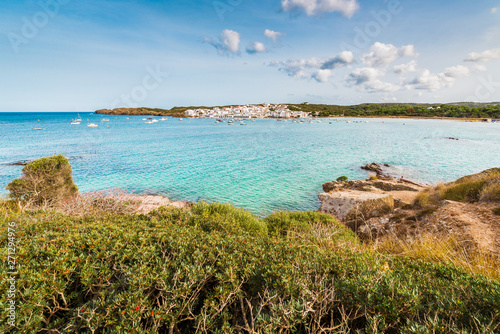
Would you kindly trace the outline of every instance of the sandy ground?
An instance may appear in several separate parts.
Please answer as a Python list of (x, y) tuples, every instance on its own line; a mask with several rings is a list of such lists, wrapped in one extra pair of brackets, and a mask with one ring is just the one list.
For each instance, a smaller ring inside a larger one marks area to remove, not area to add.
[(158, 208), (162, 206), (171, 206), (181, 208), (186, 208), (191, 205), (187, 202), (180, 202), (172, 201), (168, 198), (163, 196), (155, 195), (127, 195), (131, 200), (135, 200), (141, 203), (137, 207), (136, 213), (146, 214), (153, 210)]

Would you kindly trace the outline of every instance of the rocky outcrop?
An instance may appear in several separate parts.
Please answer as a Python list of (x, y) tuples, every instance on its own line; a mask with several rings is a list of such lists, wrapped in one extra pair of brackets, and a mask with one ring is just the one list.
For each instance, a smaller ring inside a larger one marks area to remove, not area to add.
[(420, 190), (425, 186), (410, 181), (388, 178), (386, 179), (371, 179), (345, 182), (339, 181), (333, 181), (323, 184), (324, 193), (317, 195), (321, 203), (320, 211), (334, 215), (355, 231), (369, 219), (391, 213), (396, 208), (411, 204)]
[(394, 209), (394, 200), (391, 195), (353, 190), (340, 191), (320, 194), (319, 198), (321, 202), (321, 206), (320, 210), (334, 215), (340, 219), (355, 231), (358, 226), (362, 225), (364, 221), (370, 218), (375, 217), (392, 212)]
[(383, 166), (384, 167), (390, 167), (390, 165), (386, 164), (375, 163), (371, 163), (361, 167), (361, 169), (373, 172), (375, 172), (377, 177), (389, 177), (389, 176), (385, 174)]
[(375, 191), (377, 190), (388, 191), (412, 191), (419, 192), (424, 185), (419, 185), (410, 181), (397, 181), (393, 179), (391, 180), (368, 180), (363, 180), (344, 182), (338, 181), (334, 181), (328, 182), (323, 184), (323, 190), (327, 192), (343, 190)]

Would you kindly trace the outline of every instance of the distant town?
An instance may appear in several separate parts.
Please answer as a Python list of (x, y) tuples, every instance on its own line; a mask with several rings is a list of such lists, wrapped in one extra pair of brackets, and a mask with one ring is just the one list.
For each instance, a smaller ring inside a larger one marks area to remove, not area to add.
[(269, 118), (267, 117), (276, 118), (304, 118), (309, 117), (312, 113), (301, 111), (293, 111), (289, 109), (287, 105), (263, 103), (262, 105), (249, 105), (239, 106), (219, 107), (215, 107), (211, 109), (189, 109), (185, 111), (185, 115), (190, 117), (209, 118)]

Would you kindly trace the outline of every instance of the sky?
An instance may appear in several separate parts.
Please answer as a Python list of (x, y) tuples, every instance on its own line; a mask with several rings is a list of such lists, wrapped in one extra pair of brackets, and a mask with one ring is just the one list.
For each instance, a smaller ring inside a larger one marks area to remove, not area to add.
[(483, 102), (500, 101), (500, 0), (254, 0), (209, 0), (205, 1), (129, 0), (0, 0), (0, 112), (35, 111), (93, 111), (104, 108), (133, 107), (213, 106), (217, 105), (269, 103), (299, 103), (303, 102), (348, 105), (363, 103), (400, 102), (442, 103), (464, 101)]

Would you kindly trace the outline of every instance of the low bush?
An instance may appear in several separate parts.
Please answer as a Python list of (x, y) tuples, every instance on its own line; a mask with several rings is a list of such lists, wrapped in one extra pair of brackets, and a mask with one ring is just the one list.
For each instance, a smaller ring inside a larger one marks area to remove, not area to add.
[(438, 185), (435, 189), (427, 189), (421, 192), (416, 198), (415, 205), (421, 208), (438, 207), (443, 200), (449, 200), (463, 202), (479, 202), (477, 201), (491, 202), (500, 201), (500, 168), (493, 168), (477, 174), (466, 176), (450, 183)]
[[(5, 243), (7, 222), (16, 222), (16, 249), (19, 275), (16, 284), (16, 326), (11, 328), (4, 319), (0, 324), (0, 332), (25, 333), (47, 332), (76, 333), (221, 333), (225, 332), (280, 333), (356, 333), (421, 333), (494, 333), (500, 331), (500, 283), (480, 275), (470, 275), (454, 266), (429, 263), (370, 251), (334, 249), (309, 243), (303, 238), (283, 237), (283, 233), (269, 237), (264, 234), (257, 218), (226, 205), (202, 203), (190, 209), (160, 209), (148, 215), (120, 215), (72, 217), (49, 211), (9, 212), (0, 217), (1, 242)], [(313, 213), (278, 213), (270, 221), (269, 226), (282, 226), (277, 221), (295, 221), (300, 231), (309, 230), (302, 223), (306, 221), (338, 231), (347, 238), (354, 237), (330, 217)], [(5, 306), (8, 286), (2, 271), (0, 302)], [(7, 308), (0, 308), (0, 316), (6, 320)], [(5, 259), (8, 250), (4, 246), (0, 252)], [(253, 224), (242, 223), (241, 219), (249, 219)], [(232, 229), (227, 226), (234, 223), (240, 227)], [(224, 225), (224, 218), (232, 222)], [(314, 233), (313, 227), (306, 233)]]
[(348, 182), (348, 177), (346, 176), (341, 176), (337, 178), (336, 181), (341, 182)]
[(72, 177), (72, 171), (71, 166), (66, 158), (60, 154), (56, 156), (47, 157), (32, 161), (23, 168), (21, 178), (15, 180), (8, 184), (7, 189), (10, 193), (10, 197), (21, 202), (27, 206), (51, 206), (73, 197), (78, 193), (78, 189), (74, 183)]
[(247, 210), (236, 208), (231, 204), (199, 202), (191, 207), (190, 211), (193, 213), (194, 219), (193, 223), (207, 231), (217, 230), (226, 231), (243, 230), (253, 235), (267, 236), (267, 225)]

